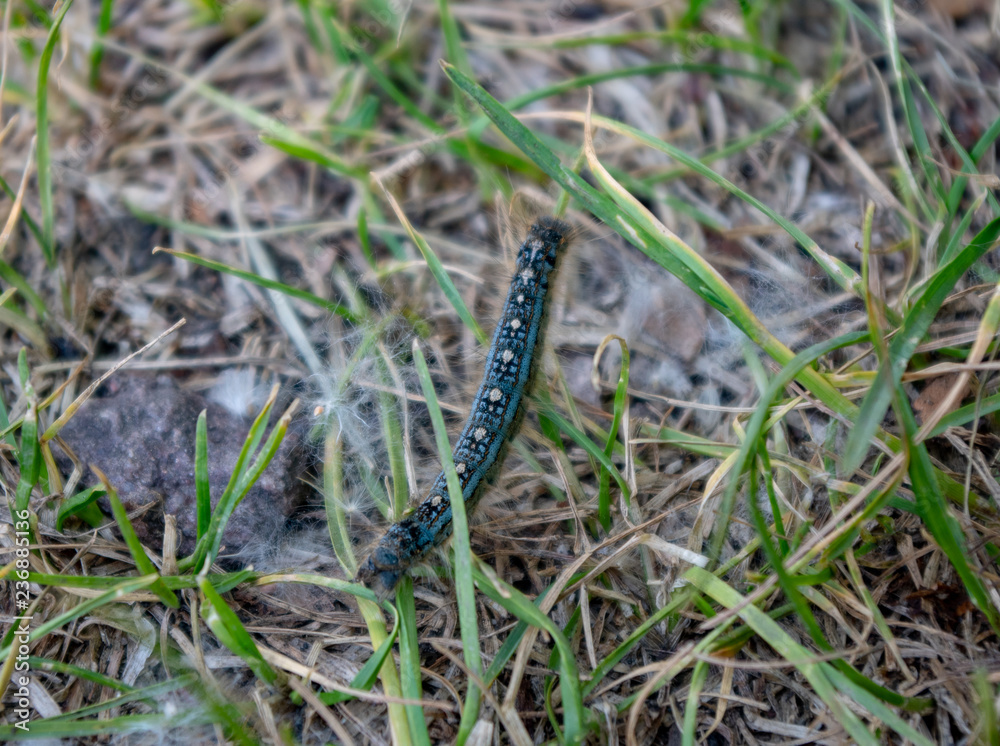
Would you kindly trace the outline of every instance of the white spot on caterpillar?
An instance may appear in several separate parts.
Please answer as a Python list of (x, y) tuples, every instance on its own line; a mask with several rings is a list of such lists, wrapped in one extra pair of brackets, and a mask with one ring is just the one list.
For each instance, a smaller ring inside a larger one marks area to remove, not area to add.
[[(455, 451), (455, 457), (469, 455), (474, 461), (455, 463), (456, 474), (470, 474), (470, 480), (464, 480), (467, 488), (471, 487), (471, 469), (478, 474), (493, 473), (501, 465), (499, 444), (508, 440), (515, 434), (512, 417), (508, 421), (489, 413), (520, 401), (520, 393), (507, 397), (505, 393), (509, 384), (512, 392), (519, 391), (526, 371), (512, 370), (514, 361), (523, 366), (537, 365), (542, 356), (533, 354), (541, 335), (538, 327), (549, 287), (545, 280), (564, 244), (568, 226), (555, 218), (541, 218), (531, 228), (521, 247), (518, 258), (519, 267), (506, 296), (506, 304), (523, 304), (531, 296), (531, 314), (504, 306), (511, 312), (502, 318), (495, 336), (499, 344), (489, 350), (490, 368), (484, 377), (484, 384), (477, 395), (479, 408), (471, 413)], [(391, 591), (399, 577), (428, 554), (432, 548), (441, 544), (450, 533), (451, 524), (442, 520), (450, 504), (449, 496), (438, 489), (434, 489), (413, 515), (413, 524), (397, 524), (398, 529), (387, 532), (365, 566), (364, 581), (382, 591)], [(533, 340), (526, 334), (517, 339), (515, 332), (525, 324), (524, 319), (514, 318), (522, 312), (538, 333)], [(477, 421), (489, 422), (491, 427), (475, 426), (471, 432), (466, 429)], [(396, 557), (398, 561), (388, 564), (378, 559), (385, 556)], [(507, 341), (519, 345), (518, 350), (502, 348)], [(503, 390), (488, 384), (508, 381)], [(636, 231), (626, 224), (626, 229), (634, 237)]]

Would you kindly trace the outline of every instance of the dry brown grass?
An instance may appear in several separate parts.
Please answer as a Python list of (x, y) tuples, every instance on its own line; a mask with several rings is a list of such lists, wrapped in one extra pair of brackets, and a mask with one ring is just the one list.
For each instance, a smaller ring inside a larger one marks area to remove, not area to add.
[[(168, 374), (187, 391), (238, 397), (238, 406), (259, 406), (246, 382), (308, 403), (297, 431), (313, 461), (301, 478), (317, 488), (279, 534), (224, 549), (220, 569), (309, 572), (347, 579), (324, 526), (327, 515), (343, 513), (358, 557), (385, 525), (371, 495), (386, 492), (391, 451), (403, 459), (414, 497), (439, 470), (432, 430), (409, 352), (415, 337), (427, 354), (449, 426), (459, 427), (484, 355), (381, 194), (381, 181), (427, 241), (484, 329), (493, 328), (511, 256), (502, 218), (515, 191), (551, 211), (561, 194), (451, 83), (437, 62), (450, 54), (436, 3), (340, 7), (326, 22), (318, 4), (233, 2), (214, 16), (198, 4), (163, 0), (115, 6), (94, 88), (87, 83), (98, 9), (77, 3), (66, 15), (48, 82), (49, 127), (39, 134), (34, 94), (46, 29), (21, 2), (4, 6), (0, 174), (24, 202), (3, 198), (2, 258), (40, 301), (20, 290), (0, 307), (3, 400), (13, 423), (31, 412), (17, 357), (25, 347), (43, 432), (93, 379), (182, 318), (186, 324), (115, 377), (145, 370)], [(694, 290), (570, 202), (568, 217), (585, 231), (567, 259), (549, 330), (548, 390), (558, 410), (603, 450), (621, 358), (614, 343), (595, 365), (595, 351), (610, 334), (625, 339), (630, 355), (629, 400), (614, 460), (633, 494), (627, 507), (614, 480), (612, 530), (597, 523), (598, 462), (563, 430), (557, 439), (530, 415), (500, 479), (473, 520), (472, 549), (505, 581), (539, 604), (574, 649), (595, 742), (680, 743), (681, 733), (707, 743), (845, 743), (857, 741), (808, 672), (828, 677), (836, 698), (880, 742), (987, 743), (998, 734), (997, 548), (997, 428), (993, 416), (971, 417), (925, 443), (932, 465), (965, 491), (949, 505), (993, 609), (977, 608), (966, 584), (914, 508), (911, 446), (872, 450), (854, 471), (839, 468), (850, 424), (799, 382), (782, 389), (784, 409), (761, 442), (771, 462), (756, 481), (768, 525), (778, 504), (785, 523), (783, 557), (816, 627), (776, 582), (742, 491), (721, 552), (725, 582), (776, 623), (784, 638), (770, 638), (752, 618), (681, 582), (692, 558), (705, 557), (742, 434), (776, 365)], [(773, 336), (795, 351), (848, 333), (897, 328), (920, 282), (940, 268), (944, 234), (960, 248), (995, 217), (996, 152), (990, 143), (956, 205), (943, 198), (964, 166), (939, 119), (914, 93), (926, 147), (900, 105), (888, 47), (839, 3), (763, 4), (747, 16), (734, 4), (714, 3), (687, 29), (682, 6), (561, 2), (451, 5), (468, 61), (450, 58), (503, 103), (569, 80), (577, 83), (516, 112), (569, 166), (581, 155), (587, 77), (635, 67), (633, 74), (593, 84), (594, 110), (705, 160), (713, 170), (799, 226), (824, 252), (862, 274), (862, 243), (871, 242), (866, 296), (840, 286), (794, 238), (732, 191), (624, 134), (596, 129), (597, 156), (627, 190), (717, 270)], [(251, 577), (223, 596), (279, 678), (272, 686), (199, 615), (211, 603), (188, 581), (174, 610), (148, 585), (70, 619), (31, 644), (34, 734), (124, 741), (421, 742), (420, 728), (387, 717), (386, 697), (401, 696), (391, 674), (352, 701), (320, 703), (316, 692), (348, 689), (379, 639), (352, 594), (315, 585), (255, 584)], [(915, 0), (897, 6), (894, 37), (959, 144), (969, 151), (1000, 115), (995, 13)], [(902, 378), (908, 404), (924, 422), (997, 395), (995, 349), (986, 313), (997, 277), (991, 252), (955, 285)], [(476, 731), (480, 743), (551, 742), (564, 714), (552, 639), (532, 628), (488, 692)], [(60, 503), (96, 479), (68, 470), (36, 486), (29, 505), (38, 519), (31, 569), (38, 574), (124, 579), (142, 574), (110, 518), (96, 530), (76, 518), (54, 529)], [(428, 740), (454, 742), (468, 681), (452, 580), (416, 579), (415, 612)], [(878, 365), (877, 348), (863, 340), (823, 357), (818, 368), (848, 399), (861, 404)], [(241, 268), (352, 309), (353, 320), (162, 252), (155, 245)], [(103, 589), (37, 576), (31, 587), (35, 629)], [(481, 595), (477, 603), (480, 651), (488, 667), (516, 628), (510, 608)], [(34, 140), (41, 133), (51, 146), (55, 244), (51, 264), (26, 221), (45, 222)], [(820, 661), (846, 661), (860, 680), (893, 695), (883, 711), (846, 693)], [(817, 552), (859, 514), (837, 511), (868, 491), (885, 504), (832, 553)], [(14, 507), (23, 462), (22, 426), (0, 453), (0, 477)], [(115, 689), (157, 686), (145, 698), (61, 723), (55, 717), (110, 700)], [(163, 575), (191, 576), (170, 537), (148, 552)], [(15, 615), (13, 589), (2, 600), (5, 624)], [(881, 425), (897, 437), (903, 430), (892, 413)], [(867, 204), (876, 205), (871, 231), (862, 223)], [(12, 561), (13, 530), (0, 535)]]

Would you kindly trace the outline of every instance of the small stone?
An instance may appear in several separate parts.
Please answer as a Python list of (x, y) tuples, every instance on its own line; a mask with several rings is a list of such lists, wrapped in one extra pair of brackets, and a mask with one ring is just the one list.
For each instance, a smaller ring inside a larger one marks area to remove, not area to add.
[[(133, 518), (133, 525), (141, 542), (157, 551), (162, 551), (164, 514), (174, 514), (180, 534), (179, 557), (192, 552), (196, 537), (196, 506), (194, 472), (194, 455), (197, 418), (202, 409), (207, 409), (208, 467), (213, 507), (226, 487), (251, 423), (197, 394), (182, 389), (170, 376), (133, 375), (114, 378), (104, 387), (104, 395), (92, 397), (59, 433), (85, 467), (92, 463), (104, 472), (128, 512), (152, 502), (157, 506)], [(304, 497), (302, 440), (294, 428), (290, 428), (273, 460), (231, 516), (224, 534), (224, 554), (235, 554), (272, 540)], [(60, 466), (68, 472), (72, 468), (69, 458), (59, 453)], [(86, 487), (98, 482), (88, 469), (82, 483)], [(270, 425), (275, 425), (281, 410), (272, 414)], [(102, 507), (110, 513), (109, 502), (101, 500)]]

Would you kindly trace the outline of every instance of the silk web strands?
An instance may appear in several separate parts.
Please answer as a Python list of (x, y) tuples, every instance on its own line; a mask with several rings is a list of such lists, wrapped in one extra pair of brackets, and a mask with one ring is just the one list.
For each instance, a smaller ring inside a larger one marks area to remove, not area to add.
[[(554, 217), (544, 217), (534, 221), (518, 251), (516, 269), (487, 356), (483, 379), (473, 402), (469, 417), (453, 451), (453, 459), (467, 510), (471, 511), (502, 465), (507, 446), (516, 433), (523, 417), (527, 393), (541, 358), (549, 295), (558, 261), (568, 240), (570, 227)], [(428, 495), (409, 515), (390, 527), (359, 571), (358, 579), (382, 597), (391, 594), (402, 575), (450, 536), (452, 531), (452, 511), (444, 472), (437, 476)]]

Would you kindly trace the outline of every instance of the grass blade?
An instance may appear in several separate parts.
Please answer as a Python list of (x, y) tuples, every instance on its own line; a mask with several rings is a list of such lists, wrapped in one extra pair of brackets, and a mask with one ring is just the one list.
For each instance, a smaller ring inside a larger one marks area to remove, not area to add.
[(95, 504), (97, 499), (105, 494), (105, 489), (103, 485), (95, 485), (76, 494), (62, 501), (58, 511), (55, 525), (56, 531), (62, 531), (64, 522), (71, 516), (77, 516), (92, 526), (97, 528), (106, 520), (98, 507)]
[(62, 22), (73, 0), (66, 0), (52, 24), (39, 60), (36, 94), (36, 127), (38, 135), (38, 190), (41, 209), (42, 245), (43, 254), (50, 269), (55, 268), (54, 225), (54, 209), (51, 154), (49, 136), (48, 99), (48, 74)]
[(354, 313), (347, 308), (334, 302), (327, 301), (307, 291), (276, 281), (265, 278), (253, 272), (247, 271), (190, 253), (161, 247), (155, 247), (153, 253), (163, 252), (185, 260), (203, 267), (231, 275), (255, 284), (266, 289), (277, 291), (295, 299), (301, 300), (316, 306), (330, 313), (335, 314), (355, 324), (358, 320)]
[[(144, 575), (157, 574), (158, 571), (146, 554), (119, 498), (116, 491), (102, 471), (95, 465), (91, 463), (90, 468), (102, 483), (111, 505), (112, 513), (118, 525), (120, 531), (134, 561), (138, 571)], [(150, 589), (159, 596), (162, 602), (171, 608), (180, 608), (179, 598), (163, 584), (162, 579), (158, 579), (150, 585)]]
[(207, 578), (201, 578), (198, 583), (204, 599), (201, 609), (201, 615), (218, 640), (246, 663), (258, 678), (269, 684), (276, 683), (278, 675), (265, 660), (236, 614), (232, 611), (218, 592), (212, 587)]
[(876, 378), (861, 405), (841, 461), (842, 473), (852, 474), (860, 465), (869, 448), (871, 440), (884, 418), (895, 388), (899, 384), (912, 356), (923, 339), (943, 303), (959, 280), (971, 266), (995, 246), (1000, 234), (1000, 218), (995, 218), (983, 228), (970, 243), (931, 277), (922, 293), (905, 316), (898, 332), (889, 344), (889, 365), (880, 367)]
[(445, 296), (467, 328), (471, 330), (481, 344), (487, 348), (491, 342), (489, 338), (472, 315), (438, 257), (424, 239), (414, 228), (391, 193), (380, 183), (384, 195), (401, 223), (422, 254), (431, 272)]
[(89, 80), (91, 88), (97, 88), (101, 64), (104, 53), (104, 46), (101, 41), (107, 34), (111, 27), (113, 4), (113, 0), (101, 0), (100, 11), (96, 31), (97, 40), (94, 42), (90, 58), (90, 69)]
[(478, 561), (472, 572), (479, 590), (520, 620), (549, 634), (559, 654), (560, 683), (564, 713), (563, 722), (564, 727), (563, 738), (566, 744), (574, 745), (584, 743), (589, 727), (587, 713), (583, 705), (579, 674), (573, 651), (568, 641), (556, 624), (518, 590), (498, 578)]
[(755, 606), (744, 604), (741, 595), (709, 572), (693, 565), (683, 576), (694, 586), (728, 609), (739, 608), (738, 614), (759, 636), (765, 640), (808, 681), (812, 688), (830, 710), (836, 721), (846, 729), (854, 743), (875, 746), (879, 743), (869, 732), (851, 709), (843, 704), (830, 677), (832, 670), (828, 664), (816, 662), (814, 655), (801, 646), (776, 622)]
[(211, 500), (208, 461), (207, 411), (203, 409), (199, 414), (196, 426), (194, 474), (196, 493), (196, 512), (197, 539), (201, 540), (208, 529), (211, 517)]
[[(627, 393), (630, 362), (628, 345), (623, 338), (616, 336), (608, 336), (601, 342), (594, 354), (592, 372), (592, 380), (596, 386), (599, 382), (598, 366), (604, 349), (613, 339), (619, 343), (622, 357), (614, 399), (612, 424), (609, 430), (604, 453), (610, 461), (618, 435), (620, 425), (627, 403)], [(602, 463), (599, 474), (598, 517), (605, 531), (610, 531), (611, 525), (609, 481), (610, 483), (610, 473)]]
[(917, 440), (918, 426), (901, 384), (897, 383), (894, 389), (893, 408), (904, 430), (903, 447), (908, 456), (909, 473), (916, 499), (917, 511), (935, 541), (953, 565), (972, 601), (987, 618), (994, 631), (1000, 633), (1000, 616), (991, 601), (980, 570), (972, 568), (969, 563), (970, 555), (965, 536), (959, 524), (951, 514), (949, 507), (941, 492), (925, 442)]
[[(119, 578), (117, 584), (109, 591), (101, 595), (83, 602), (31, 629), (29, 637), (30, 641), (38, 640), (53, 631), (72, 621), (76, 620), (105, 605), (116, 602), (132, 593), (149, 587), (160, 578), (154, 574), (120, 581)], [(0, 659), (6, 659), (11, 654), (11, 645), (7, 644), (0, 648)]]
[[(403, 696), (409, 699), (420, 700), (423, 696), (422, 675), (420, 661), (419, 638), (416, 623), (416, 609), (413, 591), (413, 582), (411, 576), (403, 575), (396, 592), (396, 606), (399, 616), (399, 641), (400, 675)], [(430, 746), (430, 740), (423, 709), (414, 705), (406, 705), (406, 714), (409, 724), (410, 733), (415, 743), (425, 746)]]
[[(452, 515), (452, 542), (454, 553), (454, 573), (463, 651), (466, 664), (474, 675), (481, 679), (483, 671), (473, 583), (473, 557), (470, 544), (468, 522), (462, 491), (452, 456), (452, 449), (426, 361), (420, 348), (415, 339), (412, 350), (418, 377), (427, 403), (434, 429), (437, 449), (447, 481)], [(481, 695), (474, 681), (470, 679), (458, 734), (456, 739), (458, 743), (464, 743), (478, 717)]]
[(19, 479), (16, 489), (14, 505), (16, 512), (20, 513), (27, 510), (32, 492), (39, 481), (42, 462), (38, 432), (38, 404), (33, 387), (29, 384), (24, 387), (29, 406), (21, 424), (21, 439), (18, 459), (20, 471)]

